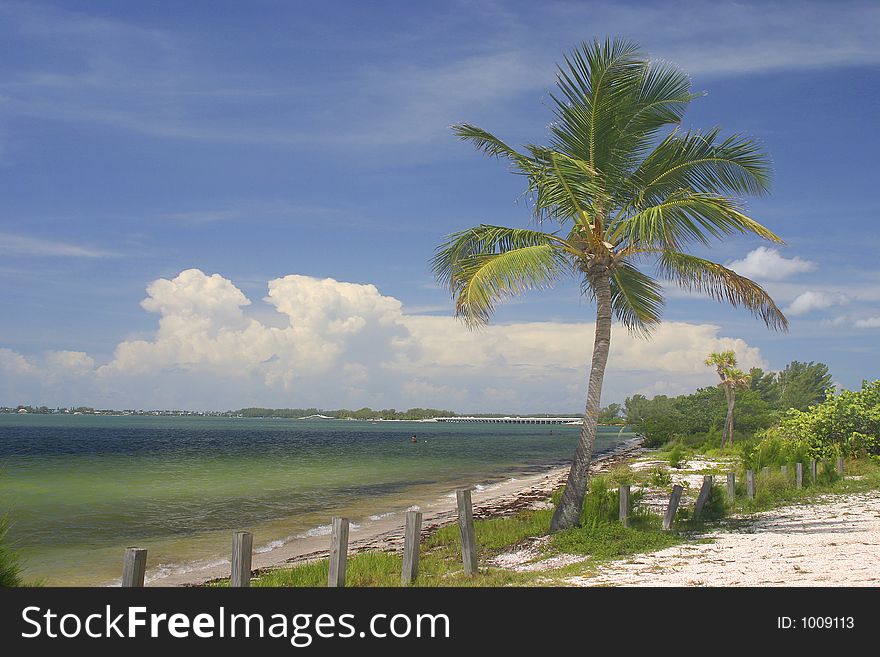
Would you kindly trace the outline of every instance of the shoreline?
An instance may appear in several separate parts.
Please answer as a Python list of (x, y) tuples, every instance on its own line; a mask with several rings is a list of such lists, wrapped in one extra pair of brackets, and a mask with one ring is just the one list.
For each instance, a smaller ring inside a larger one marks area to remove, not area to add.
[[(546, 504), (553, 491), (564, 483), (570, 466), (565, 465), (535, 474), (526, 475), (481, 487), (473, 487), (472, 492), (475, 519), (511, 515), (521, 510)], [(367, 551), (400, 551), (403, 544), (402, 512), (391, 512), (372, 516), (368, 519), (352, 518), (353, 527), (349, 541), (349, 554)], [(252, 572), (256, 574), (326, 557), (329, 552), (329, 535), (322, 534), (299, 537), (277, 547), (253, 554)], [(150, 579), (145, 584), (150, 587), (199, 586), (228, 578), (230, 565), (228, 559), (222, 562), (206, 564), (203, 568), (165, 574)], [(423, 514), (422, 534), (426, 534), (457, 520), (453, 490), (419, 507)], [(618, 448), (594, 458), (590, 473), (603, 472), (622, 460), (632, 456), (640, 450), (642, 438), (634, 438), (620, 444)]]

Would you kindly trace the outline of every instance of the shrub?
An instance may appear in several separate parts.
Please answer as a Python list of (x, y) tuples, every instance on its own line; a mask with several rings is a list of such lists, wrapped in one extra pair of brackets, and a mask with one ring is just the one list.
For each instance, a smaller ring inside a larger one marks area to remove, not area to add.
[(683, 467), (684, 463), (684, 451), (680, 442), (675, 442), (670, 448), (668, 452), (668, 461), (670, 466), (677, 469)]
[(613, 467), (608, 474), (608, 478), (615, 484), (619, 486), (624, 485), (631, 485), (634, 481), (634, 474), (630, 466), (624, 464), (620, 464)]
[(670, 473), (664, 468), (660, 466), (656, 466), (650, 473), (649, 482), (654, 486), (660, 488), (668, 488), (672, 483), (672, 478)]
[(796, 445), (798, 449), (806, 449), (810, 458), (831, 458), (840, 455), (854, 456), (880, 455), (880, 379), (870, 383), (864, 382), (860, 391), (843, 391), (836, 396), (830, 389), (824, 402), (810, 407), (806, 412), (790, 409), (778, 424), (764, 432), (762, 436), (764, 440), (772, 439)]
[(21, 567), (17, 555), (10, 547), (7, 540), (7, 533), (9, 525), (8, 517), (2, 516), (0, 519), (0, 587), (6, 587), (19, 586), (22, 584), (21, 573)]
[(600, 525), (615, 522), (619, 519), (619, 494), (617, 490), (612, 488), (608, 478), (603, 476), (597, 476), (590, 481), (588, 493), (585, 497), (579, 524), (583, 527), (596, 527)]
[(744, 444), (741, 451), (742, 463), (746, 469), (752, 469), (757, 471), (764, 467), (776, 467), (796, 462), (807, 463), (812, 459), (810, 446), (805, 440), (795, 437), (784, 437), (772, 429), (764, 432), (759, 432), (757, 442)]

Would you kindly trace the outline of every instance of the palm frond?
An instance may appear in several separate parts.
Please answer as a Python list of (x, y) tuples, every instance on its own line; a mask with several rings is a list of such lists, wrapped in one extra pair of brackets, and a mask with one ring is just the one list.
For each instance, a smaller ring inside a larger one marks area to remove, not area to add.
[(717, 194), (736, 194), (763, 195), (769, 191), (772, 174), (771, 164), (766, 154), (754, 140), (735, 134), (721, 140), (719, 128), (705, 132), (692, 131), (681, 134), (674, 132), (658, 144), (631, 176), (628, 185), (631, 191), (630, 198), (624, 206), (624, 212), (653, 204), (680, 189)]
[(687, 290), (706, 294), (716, 300), (726, 302), (735, 307), (742, 306), (749, 310), (753, 315), (763, 320), (768, 327), (777, 330), (788, 331), (788, 321), (767, 292), (757, 283), (717, 263), (688, 254), (671, 251), (666, 251), (660, 255), (658, 262), (659, 274)]
[(639, 85), (646, 60), (634, 43), (622, 39), (606, 40), (604, 44), (598, 41), (583, 46), (565, 57), (565, 66), (558, 67), (557, 84), (560, 95), (551, 94), (559, 122), (552, 129), (564, 152), (576, 158), (584, 160), (594, 168), (601, 168), (607, 159), (608, 150), (613, 146), (615, 140), (606, 138), (614, 131), (620, 108)]
[(611, 278), (612, 305), (616, 317), (631, 333), (647, 337), (651, 334), (660, 321), (665, 300), (662, 294), (662, 286), (656, 280), (640, 271), (629, 262), (621, 262), (614, 271)]
[(482, 129), (467, 123), (457, 124), (452, 126), (453, 133), (461, 140), (471, 142), (476, 149), (496, 158), (504, 157), (516, 164), (521, 164), (523, 159), (528, 159), (528, 158), (509, 146), (501, 140), (490, 133)]
[(472, 326), (487, 323), (497, 303), (530, 290), (550, 287), (558, 279), (573, 272), (572, 265), (564, 250), (564, 241), (553, 235), (539, 231), (482, 225), (475, 228), (454, 234), (438, 249), (432, 261), (432, 269), (438, 280), (450, 289), (456, 301), (456, 315)]
[(683, 245), (690, 242), (709, 244), (709, 238), (720, 239), (726, 235), (752, 233), (770, 241), (781, 243), (781, 239), (771, 231), (741, 212), (733, 200), (727, 197), (706, 193), (680, 190), (657, 204), (644, 208), (632, 216), (616, 220), (609, 226), (607, 239), (612, 242), (623, 241), (629, 245), (649, 250), (653, 248), (678, 250)]

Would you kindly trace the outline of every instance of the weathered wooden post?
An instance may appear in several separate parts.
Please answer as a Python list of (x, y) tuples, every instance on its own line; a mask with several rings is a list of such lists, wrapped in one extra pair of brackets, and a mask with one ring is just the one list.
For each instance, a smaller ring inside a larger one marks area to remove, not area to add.
[(709, 497), (713, 484), (713, 475), (704, 475), (702, 486), (694, 507), (694, 520), (698, 519), (702, 512), (703, 508)]
[(621, 485), (619, 488), (619, 518), (624, 527), (629, 527), (630, 494), (630, 485)]
[(253, 541), (253, 534), (246, 532), (235, 532), (233, 536), (233, 543), (231, 565), (230, 587), (249, 587), (250, 581), (252, 561)]
[(405, 586), (410, 584), (416, 580), (418, 571), (419, 550), (420, 540), (420, 534), (422, 519), (422, 513), (418, 511), (407, 511), (405, 518), (404, 545), (401, 584)]
[(747, 495), (749, 499), (754, 499), (756, 495), (755, 473), (754, 470), (746, 470), (746, 481)]
[(123, 570), (121, 585), (123, 587), (143, 587), (145, 577), (147, 550), (142, 548), (137, 548), (131, 547), (126, 549), (124, 553)]
[(349, 528), (349, 519), (340, 517), (333, 517), (331, 523), (331, 538), (329, 562), (328, 587), (345, 587)]
[(762, 470), (762, 477), (766, 479), (770, 474), (770, 467), (763, 467)]
[(735, 499), (735, 472), (731, 471), (727, 473), (727, 500), (733, 502)]
[(473, 518), (471, 494), (470, 489), (458, 489), (456, 493), (458, 512), (458, 518), (462, 548), (462, 559), (465, 575), (471, 576), (477, 573), (477, 561), (475, 532)]
[(801, 489), (803, 485), (803, 463), (798, 462), (796, 465), (796, 488)]
[(814, 485), (817, 481), (817, 459), (811, 459), (810, 464), (810, 469), (811, 481)]
[(782, 465), (780, 468), (781, 473), (783, 477), (788, 478), (788, 465), (786, 464), (787, 465)]
[(682, 485), (674, 484), (672, 491), (663, 521), (663, 530), (670, 530), (672, 526), (679, 504), (683, 491)]
[(837, 460), (837, 474), (841, 477), (845, 476), (844, 475), (844, 461), (843, 457), (838, 457)]

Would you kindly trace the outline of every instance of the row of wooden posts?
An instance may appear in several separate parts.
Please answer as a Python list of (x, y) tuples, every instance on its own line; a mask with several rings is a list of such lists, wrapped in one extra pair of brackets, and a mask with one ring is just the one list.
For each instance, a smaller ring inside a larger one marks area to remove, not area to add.
[[(458, 489), (456, 494), (464, 573), (469, 576), (477, 573), (477, 555), (471, 493), (471, 489)], [(333, 517), (331, 523), (328, 587), (345, 587), (349, 531), (349, 518)], [(401, 577), (401, 585), (408, 585), (416, 580), (418, 572), (419, 552), (422, 518), (421, 511), (407, 511), (405, 515), (403, 563)], [(233, 536), (230, 587), (249, 587), (252, 569), (253, 535), (248, 532), (235, 532)], [(125, 550), (123, 565), (122, 587), (143, 587), (145, 578), (147, 549), (131, 547)]]
[[(465, 575), (470, 576), (477, 573), (477, 556), (471, 493), (471, 489), (457, 489), (456, 494), (458, 520), (462, 549), (462, 562)], [(333, 517), (331, 523), (328, 587), (345, 587), (349, 531), (349, 518)], [(417, 579), (422, 515), (420, 511), (407, 511), (405, 515), (403, 561), (401, 579), (401, 585), (409, 585)], [(235, 532), (233, 536), (230, 587), (249, 587), (252, 569), (253, 535), (248, 532)], [(144, 587), (147, 549), (133, 547), (124, 551), (122, 587)], [(672, 490), (662, 525), (664, 530), (671, 530), (683, 491), (682, 485), (675, 484)], [(693, 518), (699, 518), (711, 492), (714, 480), (713, 475), (705, 475), (694, 509)], [(630, 514), (630, 485), (624, 485), (619, 487), (619, 517), (624, 526), (629, 526)], [(752, 500), (756, 494), (756, 480), (754, 470), (746, 470), (746, 495)], [(735, 497), (735, 473), (727, 472), (727, 498), (732, 501)], [(801, 489), (803, 483), (803, 463), (796, 463), (796, 486)], [(812, 482), (817, 480), (817, 462), (814, 458), (809, 465)], [(843, 475), (843, 458), (837, 458), (837, 473)], [(787, 476), (788, 466), (782, 465), (780, 470)], [(763, 468), (763, 474), (768, 475), (771, 468)]]
[[(682, 486), (675, 484), (673, 488), (663, 520), (663, 530), (670, 530), (676, 514), (683, 491)], [(699, 495), (695, 503), (693, 515), (695, 519), (699, 518), (711, 492), (714, 482), (714, 476), (705, 474)], [(620, 486), (620, 519), (626, 527), (629, 523), (629, 486)], [(746, 470), (746, 494), (749, 499), (754, 499), (756, 495), (756, 478), (754, 470)], [(731, 471), (727, 473), (727, 497), (729, 501), (734, 501), (736, 486), (735, 473)], [(803, 488), (804, 463), (795, 463), (795, 470), (796, 488)], [(809, 464), (811, 482), (816, 483), (818, 476), (818, 463), (816, 459), (812, 459)], [(836, 466), (838, 475), (843, 476), (844, 472), (844, 461), (843, 457), (838, 457)], [(781, 472), (784, 476), (788, 476), (788, 465), (781, 465)], [(771, 468), (765, 466), (761, 471), (765, 477), (770, 474)]]

